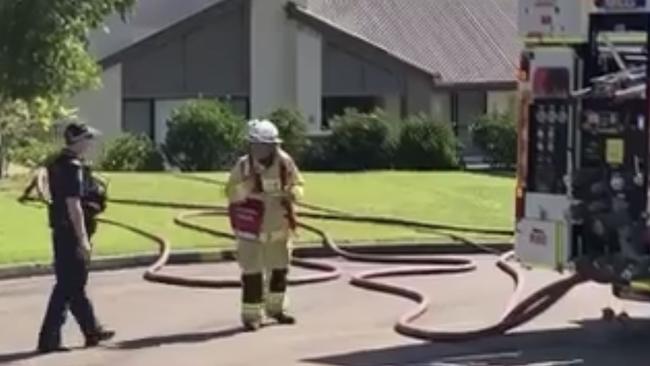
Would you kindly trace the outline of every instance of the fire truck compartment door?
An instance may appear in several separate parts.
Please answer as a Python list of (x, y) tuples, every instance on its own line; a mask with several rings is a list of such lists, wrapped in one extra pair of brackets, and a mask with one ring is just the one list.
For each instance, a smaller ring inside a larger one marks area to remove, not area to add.
[(567, 197), (563, 195), (559, 195), (540, 193), (527, 193), (525, 197), (526, 201), (525, 210), (525, 217), (531, 219), (536, 219), (544, 221), (565, 221), (570, 207), (570, 202)]
[(566, 224), (561, 221), (546, 221), (531, 219), (523, 219), (517, 225), (515, 243), (515, 253), (522, 262), (529, 265), (548, 268), (555, 270), (560, 270), (564, 268), (569, 259), (569, 249), (567, 246), (567, 241), (568, 233)]

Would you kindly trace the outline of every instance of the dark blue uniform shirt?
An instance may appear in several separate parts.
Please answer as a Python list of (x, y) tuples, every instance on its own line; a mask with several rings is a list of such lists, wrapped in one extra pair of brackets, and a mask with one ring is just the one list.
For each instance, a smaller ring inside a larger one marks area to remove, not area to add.
[(51, 203), (49, 208), (50, 226), (54, 228), (72, 227), (66, 203), (67, 198), (83, 198), (84, 176), (84, 170), (81, 160), (73, 153), (68, 150), (63, 150), (55, 160), (49, 164), (47, 168)]

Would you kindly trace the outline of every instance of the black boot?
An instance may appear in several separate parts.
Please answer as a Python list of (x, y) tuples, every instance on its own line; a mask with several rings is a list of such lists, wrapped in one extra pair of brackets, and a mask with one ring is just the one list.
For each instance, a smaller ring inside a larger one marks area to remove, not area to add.
[(85, 345), (87, 347), (93, 347), (98, 346), (100, 342), (107, 341), (111, 339), (115, 336), (115, 332), (111, 330), (100, 328), (95, 332), (86, 336), (86, 340)]
[(37, 349), (38, 353), (44, 354), (58, 352), (67, 352), (71, 349), (61, 346), (61, 340), (60, 335), (54, 334), (54, 335), (46, 333), (41, 333), (39, 336), (38, 345)]
[(56, 344), (39, 344), (37, 348), (38, 353), (44, 354), (53, 353), (69, 352), (70, 350), (69, 348), (61, 346), (62, 345)]
[(287, 325), (292, 325), (296, 323), (296, 319), (292, 316), (286, 313), (283, 305), (285, 296), (286, 296), (288, 269), (276, 269), (271, 272), (271, 277), (269, 287), (270, 294), (269, 292), (267, 299), (267, 315), (271, 318), (275, 320), (280, 324)]
[(263, 274), (259, 273), (252, 274), (242, 274), (242, 322), (246, 331), (256, 331), (260, 329), (262, 324), (262, 310), (263, 288)]
[(288, 314), (284, 313), (282, 313), (278, 314), (270, 315), (271, 318), (275, 320), (280, 324), (285, 325), (292, 325), (296, 324), (296, 319), (292, 316)]

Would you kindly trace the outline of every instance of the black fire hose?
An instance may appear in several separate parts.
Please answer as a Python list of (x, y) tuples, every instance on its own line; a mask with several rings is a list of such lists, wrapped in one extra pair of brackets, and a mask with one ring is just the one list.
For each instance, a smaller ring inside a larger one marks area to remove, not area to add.
[[(151, 240), (158, 244), (158, 258), (153, 264), (148, 267), (143, 276), (145, 280), (152, 282), (185, 287), (202, 288), (211, 288), (215, 289), (224, 288), (236, 288), (240, 287), (240, 279), (236, 278), (230, 279), (215, 279), (189, 278), (164, 274), (160, 272), (168, 262), (171, 254), (171, 245), (166, 239), (157, 235), (150, 233), (128, 224), (104, 218), (99, 218), (100, 222), (127, 230)], [(333, 265), (300, 259), (296, 258), (292, 258), (291, 264), (296, 267), (322, 272), (322, 274), (308, 275), (295, 278), (290, 277), (288, 280), (289, 284), (293, 286), (317, 283), (338, 279), (341, 275), (339, 268)], [(199, 231), (208, 232), (205, 229), (196, 227), (188, 223), (185, 227)], [(220, 234), (218, 236), (228, 236)]]
[[(416, 307), (401, 317), (394, 327), (397, 332), (408, 337), (435, 342), (458, 342), (500, 335), (529, 321), (543, 313), (577, 285), (584, 283), (587, 279), (577, 274), (549, 285), (534, 293), (522, 301), (517, 303), (523, 289), (522, 274), (507, 262), (513, 253), (502, 255), (497, 262), (498, 268), (507, 274), (515, 282), (515, 289), (506, 311), (497, 324), (476, 330), (453, 332), (438, 331), (413, 325), (426, 311), (430, 303), (429, 297), (415, 290), (378, 281), (379, 278), (422, 275), (464, 273), (476, 270), (476, 265), (471, 259), (457, 257), (405, 256), (391, 256), (353, 252), (339, 247), (324, 231), (300, 222), (301, 227), (320, 236), (325, 247), (340, 257), (351, 261), (373, 263), (407, 264), (413, 266), (397, 268), (385, 268), (367, 271), (353, 275), (350, 282), (354, 286), (407, 298), (417, 303)], [(126, 229), (156, 242), (159, 248), (159, 258), (145, 270), (144, 278), (148, 281), (187, 287), (216, 288), (232, 288), (240, 286), (240, 279), (205, 279), (181, 277), (161, 273), (171, 254), (170, 242), (161, 237), (125, 223), (102, 218), (101, 222)], [(425, 223), (395, 218), (364, 216), (358, 216), (316, 206), (307, 206), (312, 210), (319, 210), (323, 212), (300, 212), (298, 217), (407, 227), (439, 231), (471, 232), (484, 234), (513, 235), (512, 230), (476, 229), (463, 227)], [(120, 199), (110, 199), (112, 203), (128, 205), (196, 210), (179, 214), (175, 219), (176, 224), (185, 228), (221, 237), (235, 239), (232, 234), (219, 231), (190, 222), (189, 218), (205, 216), (227, 216), (227, 207), (196, 204)], [(324, 272), (320, 274), (290, 279), (292, 285), (306, 284), (332, 280), (341, 277), (341, 271), (337, 266), (293, 258), (292, 265)], [(494, 253), (483, 246), (456, 235), (449, 235), (494, 255)]]
[[(415, 290), (378, 281), (379, 278), (422, 275), (467, 273), (475, 270), (476, 266), (472, 260), (458, 257), (404, 256), (391, 256), (353, 252), (340, 247), (323, 231), (310, 225), (300, 223), (301, 227), (320, 236), (325, 247), (340, 257), (350, 261), (372, 263), (413, 265), (407, 267), (370, 270), (353, 275), (350, 281), (352, 285), (366, 289), (391, 294), (409, 299), (417, 303), (417, 306), (399, 319), (395, 326), (396, 332), (409, 337), (436, 342), (458, 342), (491, 336), (501, 335), (531, 320), (547, 310), (575, 286), (587, 280), (577, 274), (547, 286), (517, 304), (523, 289), (522, 275), (507, 262), (513, 256), (512, 252), (501, 255), (497, 263), (498, 268), (509, 276), (515, 284), (514, 292), (506, 311), (498, 323), (478, 330), (453, 332), (437, 331), (413, 325), (428, 309), (430, 302), (427, 296)], [(468, 232), (476, 232), (485, 234), (512, 235), (512, 231), (493, 229), (476, 229), (438, 224), (431, 224), (387, 217), (358, 216), (316, 206), (308, 205), (310, 210), (323, 210), (324, 213), (308, 212), (300, 212), (299, 216), (305, 218), (408, 227), (420, 229)], [(228, 216), (226, 207), (181, 203), (171, 203), (137, 200), (110, 200), (115, 203), (154, 207), (164, 207), (195, 210), (179, 214), (174, 220), (177, 225), (192, 230), (216, 236), (234, 239), (232, 234), (220, 231), (191, 222), (191, 218), (211, 216)], [(222, 280), (191, 279), (165, 275), (158, 273), (164, 266), (164, 260), (161, 259), (145, 273), (145, 278), (150, 281), (186, 286), (211, 287), (221, 287)], [(495, 254), (490, 249), (454, 234), (449, 235), (470, 245), (474, 245), (488, 253)], [(330, 268), (330, 277), (325, 280), (337, 278), (341, 271)], [(295, 258), (293, 264), (313, 265), (314, 263)], [(239, 281), (231, 280), (228, 287), (239, 286)], [(304, 283), (297, 279), (294, 283)], [(321, 267), (311, 269), (326, 269)]]

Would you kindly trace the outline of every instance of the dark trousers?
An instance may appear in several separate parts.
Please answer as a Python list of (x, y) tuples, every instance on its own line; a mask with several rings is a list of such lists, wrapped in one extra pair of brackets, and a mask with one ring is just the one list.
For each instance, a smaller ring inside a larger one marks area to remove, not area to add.
[(43, 322), (39, 338), (39, 347), (55, 347), (61, 344), (61, 329), (66, 320), (66, 314), (68, 310), (73, 314), (83, 333), (87, 337), (91, 336), (96, 333), (99, 328), (92, 305), (87, 296), (85, 288), (87, 283), (89, 263), (79, 249), (79, 243), (72, 229), (65, 228), (53, 230), (54, 262), (56, 281)]

